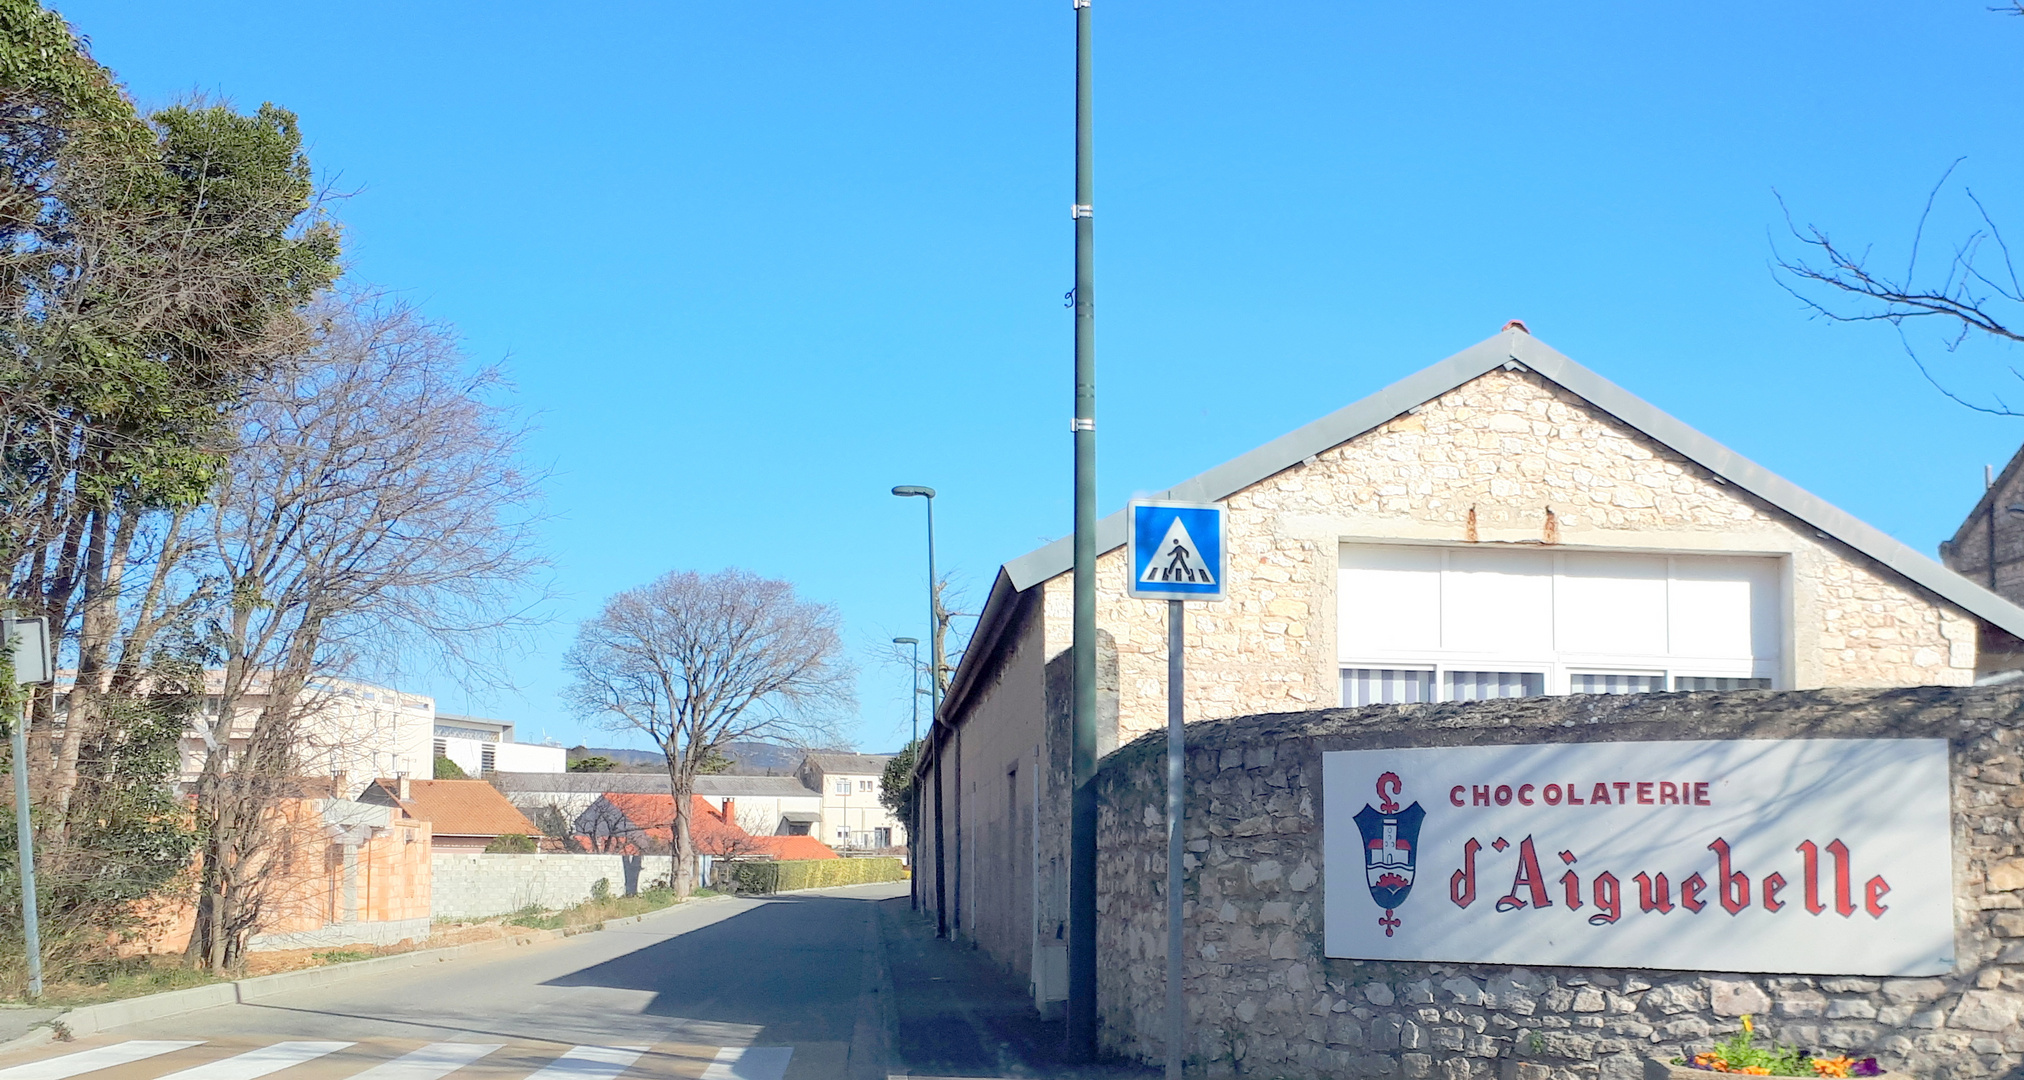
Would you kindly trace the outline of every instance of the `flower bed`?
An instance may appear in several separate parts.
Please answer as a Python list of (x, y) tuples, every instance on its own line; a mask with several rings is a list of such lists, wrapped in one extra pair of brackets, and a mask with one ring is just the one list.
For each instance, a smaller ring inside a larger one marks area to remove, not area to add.
[(1887, 1076), (1874, 1057), (1856, 1058), (1801, 1051), (1796, 1046), (1756, 1045), (1752, 1017), (1742, 1016), (1742, 1029), (1732, 1037), (1688, 1058), (1676, 1058), (1669, 1062), (1671, 1075), (1689, 1077), (1708, 1072), (1750, 1075), (1846, 1079), (1853, 1077), (1875, 1078)]

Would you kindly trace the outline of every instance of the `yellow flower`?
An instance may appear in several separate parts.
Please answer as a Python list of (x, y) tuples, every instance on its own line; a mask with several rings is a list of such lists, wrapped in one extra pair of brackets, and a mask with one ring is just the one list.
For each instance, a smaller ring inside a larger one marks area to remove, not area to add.
[(1754, 1033), (1754, 1026), (1750, 1015), (1743, 1015), (1741, 1019), (1743, 1031), (1746, 1035), (1750, 1035)]

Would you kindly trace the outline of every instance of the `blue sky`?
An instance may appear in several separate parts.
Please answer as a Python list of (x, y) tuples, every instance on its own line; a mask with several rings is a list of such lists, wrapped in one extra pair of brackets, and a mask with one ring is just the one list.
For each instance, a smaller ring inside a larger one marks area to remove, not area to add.
[[(1072, 25), (1069, 3), (413, 4), (57, 2), (144, 106), (197, 90), (249, 108), (270, 100), (298, 111), (316, 166), (341, 189), (353, 274), (398, 290), (461, 331), (474, 358), (504, 360), (539, 428), (533, 456), (553, 469), (546, 539), (563, 600), (520, 668), (520, 686), (469, 693), (446, 680), (418, 680), (443, 708), (513, 719), (526, 736), (614, 744), (561, 709), (561, 651), (604, 596), (671, 570), (746, 566), (838, 606), (861, 667), (859, 745), (890, 750), (908, 730), (906, 671), (881, 660), (884, 641), (925, 630), (921, 505), (886, 493), (900, 482), (936, 486), (942, 555), (979, 605), (998, 563), (1069, 531)], [(1812, 321), (1768, 271), (1781, 207), (1901, 261), (1921, 203), (1949, 162), (1998, 219), (2024, 234), (2020, 150), (2002, 117), (2024, 78), (2024, 21), (1988, 13), (1986, 0), (1681, 5), (1303, 2), (1246, 5), (1101, 0), (1096, 8), (1100, 510), (1190, 476), (1461, 349), (1520, 316), (1546, 342), (1792, 480), (1929, 554), (1978, 496), (1982, 466), (2015, 452), (2024, 422), (1969, 412), (1930, 389), (1889, 329)], [(1973, 394), (2016, 384), (2003, 354), (1982, 348), (1945, 361), (1950, 384)], [(1966, 204), (1956, 183), (1935, 222), (1951, 239)]]

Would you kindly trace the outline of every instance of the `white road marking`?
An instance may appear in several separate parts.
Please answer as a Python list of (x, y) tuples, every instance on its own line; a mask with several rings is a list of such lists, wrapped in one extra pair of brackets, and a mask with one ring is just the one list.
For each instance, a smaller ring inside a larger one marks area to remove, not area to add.
[(278, 1043), (229, 1058), (173, 1073), (158, 1080), (253, 1080), (352, 1046), (352, 1042), (330, 1041), (299, 1041)]
[(793, 1047), (721, 1047), (713, 1061), (702, 1074), (702, 1080), (783, 1080), (789, 1062), (793, 1053)]
[(64, 1080), (84, 1073), (113, 1067), (200, 1045), (202, 1040), (194, 1041), (128, 1041), (96, 1048), (0, 1070), (0, 1080)]
[(504, 1044), (434, 1043), (380, 1064), (356, 1076), (352, 1080), (437, 1080), (501, 1048)]
[(612, 1080), (625, 1071), (649, 1047), (612, 1047), (578, 1046), (539, 1071), (529, 1076), (525, 1080)]

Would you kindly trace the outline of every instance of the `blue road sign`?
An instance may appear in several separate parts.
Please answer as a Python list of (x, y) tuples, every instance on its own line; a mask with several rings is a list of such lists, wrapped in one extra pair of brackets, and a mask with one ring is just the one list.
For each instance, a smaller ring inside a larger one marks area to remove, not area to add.
[(1126, 594), (1137, 599), (1215, 601), (1225, 598), (1226, 563), (1223, 508), (1219, 505), (1157, 501), (1134, 501), (1128, 505), (1128, 546), (1132, 559)]

